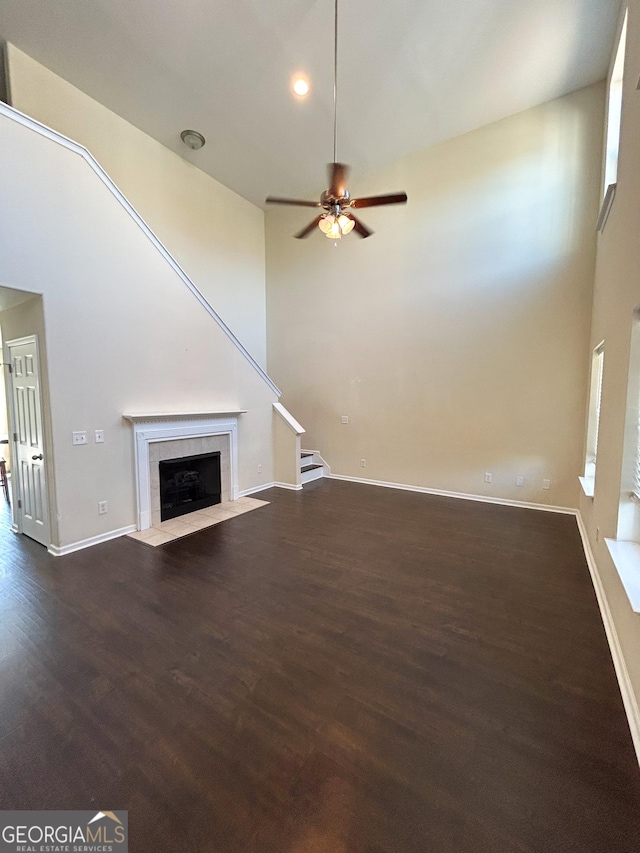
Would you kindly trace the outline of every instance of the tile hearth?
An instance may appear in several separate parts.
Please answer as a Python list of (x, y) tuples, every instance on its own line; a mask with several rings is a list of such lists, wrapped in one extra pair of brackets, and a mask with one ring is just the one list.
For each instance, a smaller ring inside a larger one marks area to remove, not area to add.
[(269, 502), (249, 497), (244, 497), (234, 501), (228, 501), (157, 524), (145, 530), (128, 534), (128, 537), (147, 545), (155, 547), (165, 544), (208, 527), (213, 526), (236, 516), (260, 508)]

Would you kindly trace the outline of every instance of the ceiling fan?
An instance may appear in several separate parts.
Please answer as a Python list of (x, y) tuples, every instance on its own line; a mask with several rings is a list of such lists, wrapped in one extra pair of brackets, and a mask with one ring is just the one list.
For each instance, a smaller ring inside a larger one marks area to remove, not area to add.
[(338, 34), (338, 0), (335, 0), (334, 33), (334, 87), (333, 91), (334, 117), (333, 162), (328, 166), (329, 178), (329, 186), (322, 194), (318, 202), (268, 196), (265, 203), (319, 208), (323, 211), (310, 223), (294, 236), (299, 239), (306, 238), (317, 225), (328, 238), (336, 240), (354, 230), (364, 239), (374, 233), (354, 216), (350, 210), (383, 205), (407, 203), (407, 196), (405, 192), (352, 199), (346, 185), (349, 169), (347, 165), (337, 162), (337, 56)]

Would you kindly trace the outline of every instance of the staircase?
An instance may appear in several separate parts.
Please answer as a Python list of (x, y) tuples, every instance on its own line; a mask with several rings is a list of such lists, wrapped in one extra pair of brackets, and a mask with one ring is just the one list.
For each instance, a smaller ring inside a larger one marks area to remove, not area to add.
[(324, 476), (324, 463), (317, 451), (308, 451), (302, 450), (300, 457), (300, 470), (301, 476), (300, 481), (302, 485), (321, 478)]
[(301, 425), (279, 401), (273, 403), (274, 417), (275, 485), (298, 490), (305, 484), (331, 474), (331, 469), (317, 451), (311, 450), (302, 450), (301, 445), (301, 440), (306, 431)]

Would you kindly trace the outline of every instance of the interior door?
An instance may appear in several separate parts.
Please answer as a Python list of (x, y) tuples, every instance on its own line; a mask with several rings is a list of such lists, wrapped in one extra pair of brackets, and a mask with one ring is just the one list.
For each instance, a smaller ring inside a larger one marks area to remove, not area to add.
[(12, 471), (14, 518), (20, 531), (46, 546), (50, 545), (50, 535), (47, 499), (46, 476), (39, 361), (37, 335), (6, 342), (11, 383), (13, 444)]

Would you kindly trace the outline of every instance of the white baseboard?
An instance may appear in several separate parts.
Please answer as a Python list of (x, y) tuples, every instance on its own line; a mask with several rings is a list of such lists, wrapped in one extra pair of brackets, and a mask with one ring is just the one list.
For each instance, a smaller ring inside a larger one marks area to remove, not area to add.
[(271, 482), (261, 485), (240, 491), (239, 490), (237, 494), (238, 498), (243, 497), (249, 496), (258, 492), (274, 487), (277, 483)]
[(298, 485), (276, 482), (272, 482), (238, 492), (238, 497), (245, 497), (274, 487), (289, 490), (293, 490), (297, 491), (302, 490), (302, 485)]
[(578, 512), (576, 517), (588, 567), (591, 576), (615, 669), (631, 734), (637, 757), (640, 764), (640, 708), (631, 683), (615, 626), (603, 586), (581, 514)]
[(523, 508), (533, 509), (543, 511), (573, 515), (577, 514), (578, 510), (572, 508), (504, 499), (495, 497), (461, 493), (434, 489), (425, 487), (353, 477), (330, 473), (324, 474), (325, 478), (334, 479), (363, 484), (446, 497)]
[(136, 531), (137, 525), (130, 525), (112, 531), (82, 540), (60, 547), (51, 545), (47, 548), (48, 552), (54, 556), (61, 556), (98, 544), (123, 536)]

